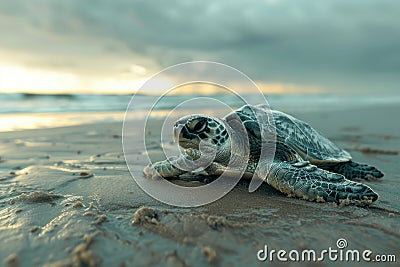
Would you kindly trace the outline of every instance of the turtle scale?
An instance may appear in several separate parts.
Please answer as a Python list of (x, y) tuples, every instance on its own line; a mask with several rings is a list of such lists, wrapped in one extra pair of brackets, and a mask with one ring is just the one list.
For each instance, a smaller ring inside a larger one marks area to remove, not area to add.
[[(304, 160), (308, 160), (313, 163), (326, 163), (326, 164), (350, 161), (352, 158), (349, 153), (336, 145), (313, 128), (308, 124), (289, 115), (276, 110), (269, 110), (268, 106), (264, 105), (251, 106), (246, 105), (234, 112), (243, 121), (250, 121), (258, 122), (255, 113), (261, 118), (265, 117), (268, 112), (272, 115), (275, 126), (275, 132), (277, 140), (284, 142), (287, 145), (295, 149), (297, 153), (299, 153)], [(232, 113), (226, 116), (225, 119), (229, 125), (230, 119), (234, 117)], [(267, 124), (271, 125), (270, 118), (268, 118)], [(261, 123), (265, 123), (265, 121), (261, 121)]]

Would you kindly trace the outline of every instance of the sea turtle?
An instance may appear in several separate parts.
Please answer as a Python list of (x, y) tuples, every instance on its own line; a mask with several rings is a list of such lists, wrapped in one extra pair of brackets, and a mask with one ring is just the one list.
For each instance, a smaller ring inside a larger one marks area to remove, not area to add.
[[(229, 132), (241, 136), (243, 132), (238, 134), (231, 126), (239, 121), (247, 133), (246, 141), (249, 145), (249, 153), (247, 165), (243, 177), (252, 177), (256, 174), (271, 186), (289, 196), (320, 202), (327, 201), (346, 204), (369, 204), (378, 199), (378, 195), (367, 185), (352, 181), (352, 179), (366, 179), (383, 177), (383, 173), (374, 167), (354, 162), (348, 152), (342, 149), (323, 136), (308, 124), (285, 113), (274, 110), (269, 110), (268, 106), (262, 105), (253, 106), (246, 105), (221, 119), (201, 114), (189, 115), (178, 120), (174, 126), (175, 139), (179, 141), (179, 145), (185, 152), (180, 157), (150, 164), (144, 170), (144, 174), (148, 177), (161, 176), (165, 178), (172, 178), (177, 177), (188, 172), (177, 167), (177, 162), (182, 159), (190, 159), (195, 160), (201, 156), (199, 149), (200, 142), (216, 148), (216, 154), (212, 163), (204, 170), (207, 175), (219, 175), (226, 171), (231, 154), (231, 148), (237, 145), (233, 142)], [(258, 166), (265, 164), (264, 159), (260, 158), (262, 142), (266, 141), (265, 132), (273, 133), (272, 139), (276, 146), (275, 156), (269, 166), (269, 171), (261, 175)], [(272, 117), (274, 123), (270, 122)]]

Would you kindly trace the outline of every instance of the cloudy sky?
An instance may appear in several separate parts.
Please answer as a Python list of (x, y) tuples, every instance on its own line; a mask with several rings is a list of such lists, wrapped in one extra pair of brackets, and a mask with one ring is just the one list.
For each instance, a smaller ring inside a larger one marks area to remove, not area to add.
[(372, 92), (395, 93), (400, 92), (400, 0), (335, 0), (317, 1), (295, 0), (241, 1), (237, 0), (213, 1), (145, 1), (125, 0), (119, 1), (93, 0), (89, 1), (77, 0), (54, 1), (50, 0), (0, 0), (0, 92), (30, 91), (63, 92), (130, 92), (136, 89), (150, 76), (166, 67), (182, 62), (196, 60), (209, 60), (228, 64), (244, 72), (259, 84), (264, 90), (274, 92), (312, 92), (316, 91), (331, 92)]

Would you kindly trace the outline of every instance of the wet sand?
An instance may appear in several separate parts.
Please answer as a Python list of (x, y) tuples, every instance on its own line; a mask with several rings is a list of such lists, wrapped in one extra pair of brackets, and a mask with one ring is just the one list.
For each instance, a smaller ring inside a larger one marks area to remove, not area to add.
[[(299, 250), (312, 249), (319, 251), (331, 247), (336, 250), (336, 239), (345, 238), (349, 249), (370, 250), (375, 254), (395, 254), (399, 263), (400, 231), (399, 163), (400, 139), (400, 128), (397, 118), (400, 108), (396, 106), (384, 106), (375, 108), (356, 109), (349, 111), (309, 113), (298, 112), (293, 115), (308, 122), (330, 139), (348, 150), (356, 161), (375, 165), (385, 173), (385, 177), (378, 181), (364, 181), (381, 196), (371, 207), (347, 206), (340, 207), (333, 203), (316, 203), (287, 197), (265, 184), (254, 193), (247, 192), (247, 182), (241, 182), (226, 196), (212, 204), (197, 208), (178, 208), (169, 206), (152, 199), (137, 186), (127, 169), (122, 151), (121, 138), (122, 123), (109, 123), (27, 131), (0, 133), (0, 258), (5, 266), (224, 266), (252, 266), (281, 265), (275, 258), (273, 262), (259, 262), (256, 253), (266, 245), (271, 249)], [(137, 129), (131, 132), (138, 144), (132, 143), (128, 152), (136, 156), (137, 162), (133, 169), (133, 175), (141, 176), (143, 168), (148, 162), (147, 155), (136, 146), (143, 141), (142, 133), (144, 121), (137, 121)], [(150, 153), (158, 157), (159, 137), (156, 130), (146, 134), (154, 146)], [(338, 266), (344, 263), (326, 260), (317, 265)], [(356, 262), (352, 265), (363, 266), (364, 262)]]

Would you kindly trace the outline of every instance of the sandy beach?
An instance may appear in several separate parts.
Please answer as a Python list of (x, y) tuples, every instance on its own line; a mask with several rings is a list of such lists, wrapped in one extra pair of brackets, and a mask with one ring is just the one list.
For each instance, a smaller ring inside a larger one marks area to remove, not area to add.
[[(400, 108), (396, 105), (379, 105), (337, 111), (303, 112), (299, 111), (291, 114), (305, 121), (352, 154), (354, 160), (376, 166), (386, 174), (381, 181), (364, 181), (379, 194), (379, 199), (370, 207), (348, 206), (338, 206), (333, 203), (316, 203), (287, 197), (265, 184), (254, 193), (248, 193), (246, 182), (242, 182), (223, 198), (211, 204), (197, 208), (178, 208), (166, 205), (151, 198), (138, 187), (127, 168), (122, 150), (121, 137), (122, 122), (100, 123), (49, 129), (30, 130), (0, 133), (0, 259), (5, 266), (258, 266), (284, 265), (278, 261), (262, 262), (257, 259), (257, 252), (267, 246), (271, 249), (299, 250), (312, 249), (319, 251), (331, 247), (336, 249), (336, 242), (340, 237), (347, 240), (347, 249), (371, 250), (374, 254), (394, 254), (400, 261), (400, 216), (399, 173), (400, 129), (398, 118)], [(130, 144), (128, 153), (136, 154), (137, 162), (132, 174), (141, 177), (143, 168), (148, 162), (146, 153), (137, 148), (143, 141), (142, 133), (144, 120), (137, 120), (137, 131), (131, 132), (137, 142)], [(152, 131), (147, 136), (154, 145), (154, 153), (157, 157), (159, 134)], [(326, 261), (315, 263), (321, 266), (340, 266), (343, 262)], [(351, 262), (354, 266), (364, 266), (365, 262)]]

